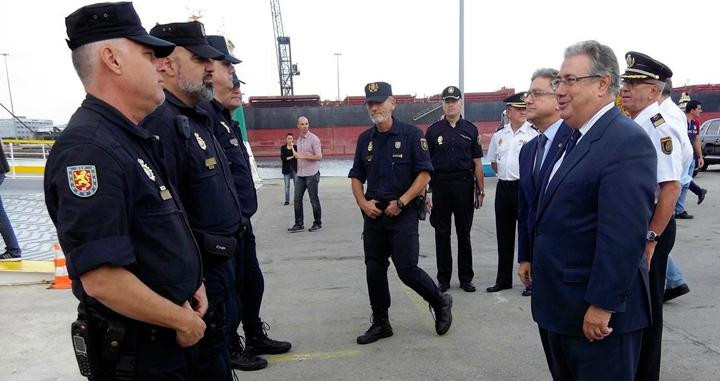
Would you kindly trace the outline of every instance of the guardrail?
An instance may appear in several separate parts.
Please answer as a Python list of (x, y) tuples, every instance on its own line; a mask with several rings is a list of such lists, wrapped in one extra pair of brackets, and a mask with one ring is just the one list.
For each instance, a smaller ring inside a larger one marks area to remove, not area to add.
[[(56, 142), (52, 140), (36, 140), (14, 139), (3, 139), (2, 142), (7, 145), (8, 162), (10, 166), (10, 177), (14, 178), (19, 174), (23, 174), (40, 175), (44, 173), (45, 162), (51, 146)], [(23, 163), (23, 159), (36, 159), (40, 162), (36, 164), (25, 161)]]

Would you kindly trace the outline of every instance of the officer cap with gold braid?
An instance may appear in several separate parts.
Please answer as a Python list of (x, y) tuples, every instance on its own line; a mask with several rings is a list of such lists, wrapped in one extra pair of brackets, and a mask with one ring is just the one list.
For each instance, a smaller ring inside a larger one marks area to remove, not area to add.
[(664, 64), (644, 54), (637, 52), (631, 51), (625, 54), (627, 66), (626, 71), (620, 76), (624, 79), (633, 80), (643, 80), (648, 79), (653, 80), (664, 81), (668, 78), (671, 78), (673, 74), (672, 70)]
[(505, 102), (507, 106), (510, 106), (518, 108), (526, 108), (527, 104), (525, 98), (525, 92), (521, 92), (512, 95), (502, 100)]

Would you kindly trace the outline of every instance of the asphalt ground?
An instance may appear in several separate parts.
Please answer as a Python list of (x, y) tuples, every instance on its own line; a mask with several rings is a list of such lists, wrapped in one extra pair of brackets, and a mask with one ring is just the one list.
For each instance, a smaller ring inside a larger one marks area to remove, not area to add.
[[(454, 299), (452, 329), (443, 337), (436, 336), (427, 304), (400, 282), (391, 265), (389, 275), (392, 304), (390, 315), (395, 336), (364, 346), (356, 345), (355, 338), (369, 327), (370, 319), (361, 238), (362, 220), (351, 194), (349, 180), (341, 177), (321, 178), (320, 195), (323, 211), (323, 229), (318, 232), (287, 233), (286, 229), (293, 224), (293, 206), (283, 206), (282, 180), (267, 180), (259, 192), (260, 209), (253, 220), (266, 287), (261, 316), (270, 326), (270, 337), (289, 340), (294, 346), (289, 354), (265, 357), (271, 362), (266, 370), (236, 373), (243, 380), (550, 380), (535, 323), (530, 314), (530, 298), (520, 296), (522, 288), (517, 281), (513, 289), (489, 295), (483, 290), (495, 280), (496, 250), (493, 203), (496, 179), (486, 179), (486, 205), (476, 213), (472, 230), (476, 293), (467, 293), (459, 289), (455, 273), (450, 291)], [(678, 236), (673, 254), (691, 287), (690, 293), (666, 304), (662, 380), (716, 380), (720, 355), (719, 304), (720, 234), (720, 167), (716, 166), (694, 179), (709, 192), (704, 204), (697, 206), (695, 195), (688, 195), (688, 210), (696, 219), (678, 221)], [(80, 380), (69, 337), (69, 325), (75, 318), (76, 301), (69, 290), (48, 290), (46, 284), (32, 284), (49, 278), (47, 274), (0, 272), (2, 360), (0, 364), (0, 380)], [(1, 189), (4, 203), (28, 204), (25, 200), (42, 200), (42, 181), (31, 179), (8, 179)], [(433, 231), (427, 222), (421, 222), (421, 265), (434, 279), (436, 272)], [(306, 227), (312, 224), (312, 212), (306, 196), (305, 205)], [(35, 225), (44, 232), (52, 229), (44, 219), (36, 218)], [(43, 214), (34, 206), (28, 213)], [(26, 228), (16, 227), (21, 238)]]

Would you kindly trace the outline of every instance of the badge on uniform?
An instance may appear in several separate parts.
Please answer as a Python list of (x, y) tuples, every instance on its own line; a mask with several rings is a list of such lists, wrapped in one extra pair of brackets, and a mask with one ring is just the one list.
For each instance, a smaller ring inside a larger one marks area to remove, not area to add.
[(503, 141), (501, 137), (498, 142), (498, 145), (502, 145)]
[(149, 180), (155, 181), (155, 177), (154, 173), (150, 167), (140, 158), (136, 159), (144, 171), (146, 175), (151, 179)]
[(426, 139), (424, 138), (420, 138), (421, 148), (426, 151), (428, 150), (428, 144)]
[(651, 117), (651, 120), (654, 126), (654, 127), (658, 127), (663, 124), (665, 123), (664, 119), (660, 113), (657, 114)]
[(196, 131), (194, 134), (194, 136), (195, 136), (199, 146), (202, 150), (206, 150), (207, 148), (205, 141), (202, 138)]
[(211, 170), (214, 169), (215, 165), (217, 165), (217, 161), (215, 157), (210, 157), (205, 160), (205, 164), (207, 168)]
[(370, 141), (367, 148), (368, 152), (371, 152), (373, 149), (373, 143), (374, 142)]
[(230, 133), (230, 127), (223, 121), (221, 121), (220, 124), (226, 129), (227, 133)]
[(443, 143), (443, 137), (441, 136), (440, 135), (437, 139), (437, 143), (440, 145), (444, 144)]
[(394, 145), (396, 149), (400, 149), (401, 147), (401, 143), (400, 141), (396, 141)]
[(97, 191), (99, 184), (96, 169), (94, 165), (77, 165), (75, 166), (68, 166), (66, 170), (67, 170), (69, 185), (71, 192), (77, 196), (85, 198), (94, 195)]
[(661, 145), (662, 150), (664, 154), (669, 155), (671, 154), (673, 150), (672, 139), (670, 136), (665, 136), (667, 137), (663, 137), (660, 139)]
[(229, 142), (234, 146), (238, 146), (239, 144), (239, 142), (237, 138), (232, 138), (234, 139), (230, 139)]
[(162, 200), (167, 200), (172, 199), (172, 195), (170, 191), (164, 186), (160, 186), (159, 188), (160, 190), (160, 195)]

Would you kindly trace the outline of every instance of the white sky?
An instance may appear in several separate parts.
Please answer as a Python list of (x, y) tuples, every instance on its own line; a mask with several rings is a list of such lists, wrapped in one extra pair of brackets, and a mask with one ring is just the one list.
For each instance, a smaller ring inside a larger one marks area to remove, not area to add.
[[(535, 1), (528, 0), (498, 1), (465, 0), (465, 89), (470, 92), (493, 91), (503, 86), (526, 90), (533, 70), (540, 67), (559, 67), (565, 47), (580, 40), (595, 39), (613, 48), (624, 71), (624, 53), (629, 50), (640, 51), (661, 60), (673, 69), (675, 84), (720, 83), (718, 43), (720, 2), (707, 0), (674, 2), (645, 0), (563, 1), (557, 0)], [(363, 86), (372, 80), (392, 83), (394, 94), (437, 95), (445, 86), (458, 83), (458, 0), (280, 0), (285, 32), (291, 38), (293, 61), (298, 64), (301, 75), (295, 78), (295, 94), (318, 94), (324, 99), (335, 99), (337, 91), (335, 52), (340, 52), (340, 98), (348, 95), (363, 95)], [(65, 16), (89, 2), (72, 0), (17, 1), (5, 0), (0, 11), (0, 52), (7, 54), (15, 114), (36, 118), (53, 119), (56, 124), (66, 123), (83, 98), (84, 92), (71, 64), (64, 23)], [(243, 88), (244, 96), (279, 95), (279, 89), (270, 0), (178, 0), (170, 1), (136, 0), (134, 4), (147, 31), (156, 23), (184, 21), (192, 13), (200, 9), (207, 34), (223, 34), (236, 44), (235, 55), (244, 61), (237, 68), (239, 77), (247, 83)], [(0, 60), (0, 102), (10, 107), (4, 63)], [(9, 118), (8, 114), (0, 108), (0, 118)]]

